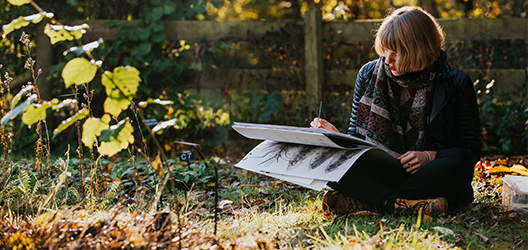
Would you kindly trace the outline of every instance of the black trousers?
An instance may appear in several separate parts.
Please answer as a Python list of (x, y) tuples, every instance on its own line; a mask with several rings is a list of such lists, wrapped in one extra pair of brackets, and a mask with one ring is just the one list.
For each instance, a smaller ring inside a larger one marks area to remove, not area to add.
[(394, 202), (396, 198), (413, 199), (424, 199), (442, 197), (446, 198), (450, 210), (459, 208), (473, 202), (473, 190), (471, 184), (474, 172), (475, 163), (468, 149), (456, 148), (438, 151), (435, 159), (425, 165), (412, 175), (408, 173), (401, 167), (389, 167), (367, 153), (356, 162), (338, 182), (329, 182), (328, 186), (345, 195), (371, 205), (384, 212), (390, 213), (394, 211)]

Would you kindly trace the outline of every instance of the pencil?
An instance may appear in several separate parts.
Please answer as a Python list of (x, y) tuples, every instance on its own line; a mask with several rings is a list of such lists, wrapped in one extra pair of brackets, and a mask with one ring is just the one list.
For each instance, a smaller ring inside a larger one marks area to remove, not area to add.
[(318, 117), (320, 120), (321, 116), (322, 102), (323, 101), (320, 102), (319, 113)]

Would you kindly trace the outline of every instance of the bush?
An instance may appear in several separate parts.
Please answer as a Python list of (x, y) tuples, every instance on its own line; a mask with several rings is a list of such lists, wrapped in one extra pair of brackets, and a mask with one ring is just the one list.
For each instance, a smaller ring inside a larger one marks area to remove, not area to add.
[(494, 94), (479, 96), (480, 113), (480, 117), (484, 140), (484, 154), (500, 154), (513, 156), (514, 155), (527, 155), (528, 145), (528, 106), (525, 98), (523, 94), (517, 97), (505, 92), (498, 92)]

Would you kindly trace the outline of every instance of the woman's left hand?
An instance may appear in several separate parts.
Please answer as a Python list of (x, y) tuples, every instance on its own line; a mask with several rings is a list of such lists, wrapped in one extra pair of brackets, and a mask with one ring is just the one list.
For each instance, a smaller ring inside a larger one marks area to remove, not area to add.
[(434, 159), (436, 155), (436, 151), (408, 151), (397, 158), (402, 163), (403, 167), (408, 173), (413, 174), (417, 171), (423, 166)]

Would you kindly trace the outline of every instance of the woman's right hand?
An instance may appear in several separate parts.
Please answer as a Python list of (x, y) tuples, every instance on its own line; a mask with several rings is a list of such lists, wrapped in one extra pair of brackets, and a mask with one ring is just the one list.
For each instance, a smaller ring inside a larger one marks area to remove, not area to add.
[(334, 125), (324, 119), (318, 118), (316, 117), (310, 124), (312, 129), (313, 128), (320, 128), (331, 131), (340, 133), (339, 132)]

